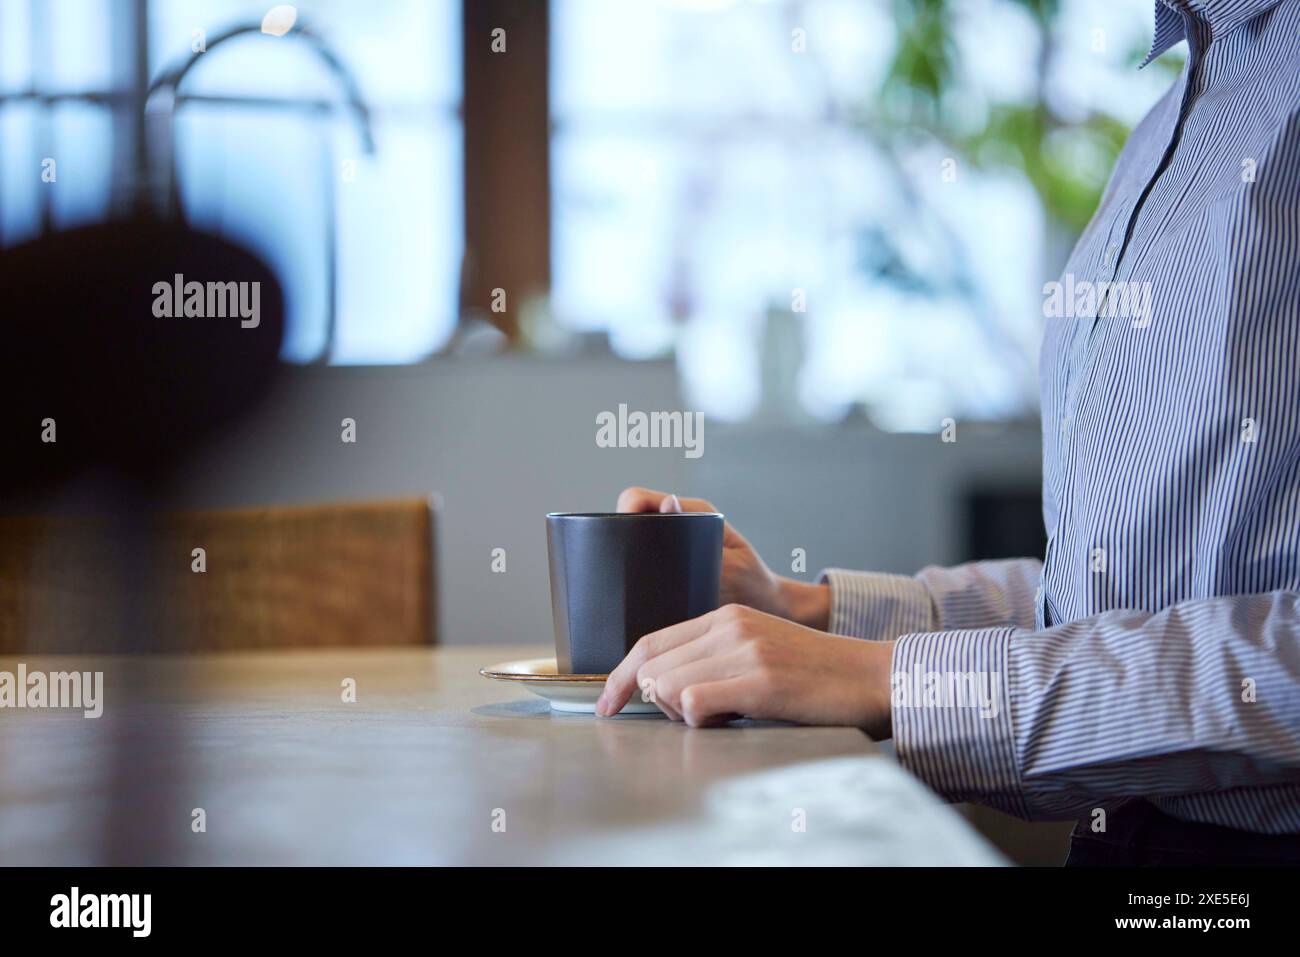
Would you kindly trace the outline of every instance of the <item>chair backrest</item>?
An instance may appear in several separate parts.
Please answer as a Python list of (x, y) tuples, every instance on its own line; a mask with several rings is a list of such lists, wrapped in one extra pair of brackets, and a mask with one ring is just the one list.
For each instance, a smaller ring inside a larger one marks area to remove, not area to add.
[(435, 640), (434, 515), (429, 498), (394, 501), (183, 512), (146, 523), (67, 516), (0, 518), (0, 652), (199, 651), (269, 648), (432, 644)]

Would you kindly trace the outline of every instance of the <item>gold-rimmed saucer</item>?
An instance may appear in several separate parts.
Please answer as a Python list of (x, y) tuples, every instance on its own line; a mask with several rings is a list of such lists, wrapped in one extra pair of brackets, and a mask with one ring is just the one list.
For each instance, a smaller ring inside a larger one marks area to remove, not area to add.
[[(480, 674), (490, 679), (515, 682), (549, 701), (553, 711), (592, 714), (608, 676), (603, 674), (558, 674), (556, 659), (552, 657), (503, 662), (480, 669)], [(620, 714), (662, 713), (653, 702), (643, 702), (639, 694), (633, 694), (632, 699), (621, 709)]]

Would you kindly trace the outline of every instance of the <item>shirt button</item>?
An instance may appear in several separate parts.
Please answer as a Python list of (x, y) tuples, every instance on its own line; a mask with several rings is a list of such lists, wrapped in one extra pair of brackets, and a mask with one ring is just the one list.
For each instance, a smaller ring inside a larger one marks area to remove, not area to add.
[(1069, 435), (1070, 421), (1068, 416), (1061, 420), (1060, 425), (1060, 434), (1062, 438), (1066, 438)]
[(1109, 268), (1115, 265), (1115, 260), (1119, 250), (1118, 244), (1112, 244), (1105, 250), (1104, 265)]

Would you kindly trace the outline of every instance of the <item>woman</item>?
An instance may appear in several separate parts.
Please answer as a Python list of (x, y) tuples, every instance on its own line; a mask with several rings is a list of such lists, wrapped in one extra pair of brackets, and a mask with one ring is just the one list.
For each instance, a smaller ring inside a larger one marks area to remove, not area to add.
[[(643, 638), (608, 680), (598, 711), (613, 715), (638, 687), (672, 717), (700, 726), (738, 715), (860, 727), (876, 738), (893, 735), (900, 760), (940, 793), (1033, 818), (1077, 819), (1071, 863), (1300, 863), (1300, 185), (1300, 0), (1166, 0), (1157, 4), (1152, 59), (1185, 38), (1190, 52), (1184, 73), (1129, 138), (1099, 207), (1047, 301), (1041, 363), (1046, 555), (1039, 558), (927, 569), (915, 577), (829, 571), (814, 585), (777, 578), (734, 528), (726, 532), (723, 609)], [(712, 509), (710, 503), (631, 488), (618, 501), (622, 511)], [(1063, 309), (1059, 289), (1088, 291)]]

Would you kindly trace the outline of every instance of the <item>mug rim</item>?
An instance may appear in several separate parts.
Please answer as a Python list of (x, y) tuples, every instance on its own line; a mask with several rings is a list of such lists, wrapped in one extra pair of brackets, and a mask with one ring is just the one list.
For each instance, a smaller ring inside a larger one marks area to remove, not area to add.
[(726, 518), (721, 512), (670, 512), (666, 513), (656, 512), (551, 512), (546, 514), (546, 519), (563, 518), (573, 519), (628, 518), (655, 518), (698, 517)]

